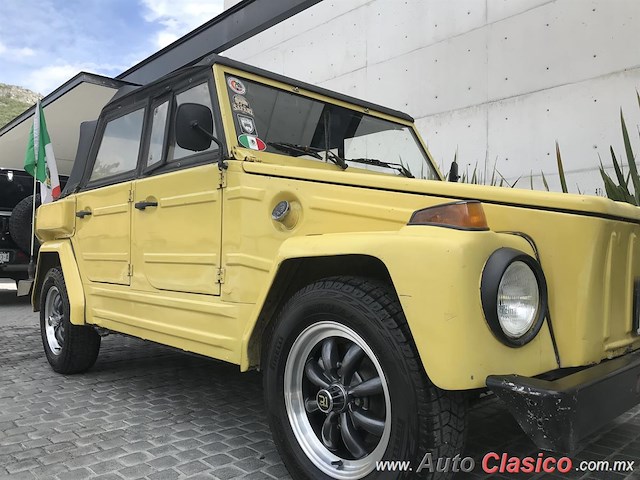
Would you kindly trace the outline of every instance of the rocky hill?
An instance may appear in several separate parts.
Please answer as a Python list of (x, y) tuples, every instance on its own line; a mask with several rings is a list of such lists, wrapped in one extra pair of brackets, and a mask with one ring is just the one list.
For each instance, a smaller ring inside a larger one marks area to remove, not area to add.
[(0, 128), (31, 106), (37, 102), (42, 96), (34, 92), (24, 88), (0, 83)]

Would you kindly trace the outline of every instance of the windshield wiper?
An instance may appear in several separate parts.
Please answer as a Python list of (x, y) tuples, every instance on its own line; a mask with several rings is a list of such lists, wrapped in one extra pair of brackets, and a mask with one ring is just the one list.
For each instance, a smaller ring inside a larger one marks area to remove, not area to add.
[(306, 146), (283, 142), (267, 142), (268, 145), (273, 147), (278, 150), (288, 153), (298, 153), (302, 155), (308, 155), (320, 160), (324, 159), (318, 154), (316, 149)]
[(344, 160), (329, 150), (327, 153), (324, 149), (320, 148), (282, 142), (267, 142), (267, 144), (281, 151), (289, 153), (298, 153), (302, 155), (308, 155), (320, 160), (325, 160), (319, 153), (323, 153), (327, 154), (327, 159), (344, 169), (348, 167)]
[(408, 178), (415, 178), (411, 173), (404, 165), (395, 163), (382, 161), (377, 159), (363, 158), (355, 158), (353, 159), (345, 159), (346, 161), (351, 162), (387, 168), (398, 171), (402, 175)]
[(327, 160), (331, 161), (342, 168), (343, 170), (348, 168), (347, 162), (351, 162), (364, 164), (391, 169), (408, 178), (415, 178), (411, 173), (404, 165), (395, 163), (382, 161), (377, 159), (365, 158), (343, 159), (330, 150), (326, 150), (322, 148), (301, 145), (283, 142), (267, 142), (267, 144), (281, 151), (289, 153), (297, 153), (301, 155), (308, 155), (320, 160), (324, 160), (320, 154), (323, 153), (327, 156)]

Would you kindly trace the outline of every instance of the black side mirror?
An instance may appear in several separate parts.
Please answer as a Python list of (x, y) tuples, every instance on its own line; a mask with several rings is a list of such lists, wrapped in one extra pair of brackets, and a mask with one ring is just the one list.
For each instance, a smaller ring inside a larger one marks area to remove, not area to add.
[(184, 103), (179, 106), (177, 111), (175, 127), (176, 139), (177, 144), (184, 149), (197, 152), (206, 150), (211, 147), (213, 126), (213, 118), (211, 110), (205, 105), (190, 103)]
[(176, 116), (175, 128), (176, 140), (177, 144), (181, 147), (188, 150), (198, 152), (207, 150), (211, 145), (212, 140), (218, 147), (218, 165), (221, 170), (228, 168), (224, 161), (223, 144), (212, 134), (214, 127), (212, 111), (204, 105), (191, 103), (184, 103), (179, 106)]
[(454, 160), (452, 164), (449, 172), (448, 179), (451, 182), (457, 182), (460, 178), (458, 174), (458, 166), (457, 161)]

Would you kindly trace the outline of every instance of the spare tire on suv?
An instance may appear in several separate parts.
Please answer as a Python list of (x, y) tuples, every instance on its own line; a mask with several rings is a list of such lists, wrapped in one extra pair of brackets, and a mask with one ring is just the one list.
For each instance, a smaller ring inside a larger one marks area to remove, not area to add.
[[(13, 209), (9, 222), (9, 230), (11, 237), (17, 246), (24, 252), (30, 254), (31, 244), (32, 226), (33, 200), (34, 196), (31, 195), (21, 200)], [(34, 253), (38, 252), (41, 243), (35, 237), (34, 242)], [(36, 196), (36, 208), (41, 205), (40, 196), (38, 193)]]

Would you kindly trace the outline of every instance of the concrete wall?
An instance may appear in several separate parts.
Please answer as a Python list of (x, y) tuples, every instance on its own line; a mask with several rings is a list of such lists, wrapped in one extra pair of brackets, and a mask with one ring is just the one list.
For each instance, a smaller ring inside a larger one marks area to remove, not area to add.
[(413, 115), (437, 162), (447, 171), (457, 149), (461, 168), (487, 170), (490, 177), (495, 163), (499, 172), (512, 181), (522, 176), (517, 186), (529, 189), (531, 172), (536, 188), (543, 188), (539, 172), (544, 171), (552, 189), (559, 189), (554, 144), (559, 141), (570, 190), (596, 194), (602, 184), (597, 169), (600, 154), (605, 165), (610, 165), (609, 145), (613, 145), (619, 157), (624, 156), (618, 109), (623, 108), (636, 150), (640, 151), (637, 127), (640, 122), (640, 108), (636, 100), (636, 89), (640, 89), (640, 0), (326, 0), (225, 52), (229, 57), (407, 112)]

